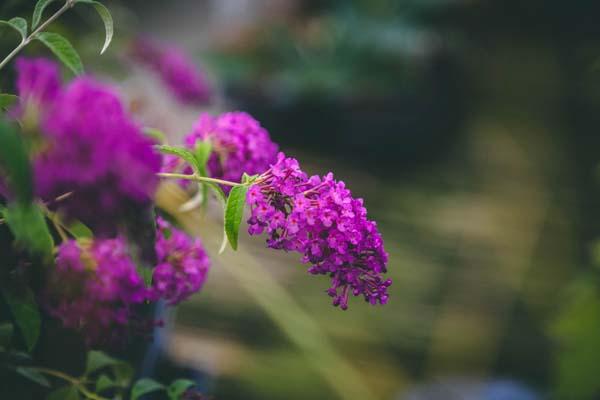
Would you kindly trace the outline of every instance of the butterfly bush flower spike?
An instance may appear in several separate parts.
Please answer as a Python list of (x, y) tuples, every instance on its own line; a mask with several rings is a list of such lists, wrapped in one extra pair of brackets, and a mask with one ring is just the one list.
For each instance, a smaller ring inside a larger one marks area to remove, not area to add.
[(301, 170), (297, 161), (279, 153), (276, 163), (266, 172), (262, 174), (248, 191), (247, 200), (251, 208), (251, 215), (248, 221), (248, 231), (252, 236), (267, 232), (267, 247), (302, 253), (302, 263), (309, 265), (308, 272), (312, 274), (330, 275), (331, 285), (327, 292), (333, 299), (333, 305), (347, 310), (349, 295), (362, 296), (371, 304), (386, 304), (389, 298), (388, 288), (392, 283), (390, 279), (384, 279), (388, 257), (375, 222), (369, 220), (362, 199), (355, 199), (342, 181), (336, 181), (331, 173), (324, 176), (308, 176)]

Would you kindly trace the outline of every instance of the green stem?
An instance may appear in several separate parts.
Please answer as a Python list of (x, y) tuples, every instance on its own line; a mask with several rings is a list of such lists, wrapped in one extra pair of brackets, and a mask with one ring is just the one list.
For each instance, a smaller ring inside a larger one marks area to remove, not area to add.
[(244, 186), (245, 184), (228, 181), (214, 178), (200, 176), (193, 174), (192, 175), (175, 173), (160, 173), (156, 174), (160, 177), (167, 178), (181, 179), (190, 180), (194, 180), (199, 182), (203, 182), (220, 184), (228, 186)]
[(65, 4), (54, 14), (51, 16), (36, 29), (26, 38), (23, 39), (19, 45), (0, 62), (0, 70), (26, 46), (34, 39), (37, 34), (41, 32), (46, 28), (53, 22), (61, 15), (70, 8), (74, 6), (74, 0), (66, 0)]
[(62, 372), (47, 368), (39, 367), (28, 367), (28, 369), (37, 371), (41, 373), (61, 379), (70, 383), (75, 386), (81, 393), (89, 399), (96, 400), (111, 400), (96, 394), (87, 389), (80, 379), (74, 377), (69, 375)]

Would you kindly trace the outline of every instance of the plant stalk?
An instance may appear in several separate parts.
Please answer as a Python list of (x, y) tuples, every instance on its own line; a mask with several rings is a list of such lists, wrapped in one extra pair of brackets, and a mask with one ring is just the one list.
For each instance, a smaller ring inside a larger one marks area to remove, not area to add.
[(200, 182), (214, 183), (229, 186), (244, 186), (245, 184), (228, 181), (214, 178), (200, 176), (195, 174), (190, 175), (186, 174), (172, 173), (158, 173), (157, 175), (160, 177), (177, 179), (194, 180)]

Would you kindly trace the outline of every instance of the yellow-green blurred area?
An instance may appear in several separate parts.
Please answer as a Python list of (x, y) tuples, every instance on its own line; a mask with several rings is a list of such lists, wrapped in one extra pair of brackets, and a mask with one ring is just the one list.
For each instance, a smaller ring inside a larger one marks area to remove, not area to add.
[[(598, 164), (600, 156), (600, 5), (597, 1), (385, 0), (206, 0), (140, 1), (106, 2), (116, 17), (115, 53), (96, 59), (99, 31), (80, 36), (82, 57), (91, 71), (124, 80), (123, 88), (152, 104), (153, 83), (114, 70), (111, 59), (128, 37), (142, 33), (183, 46), (209, 74), (219, 94), (213, 112), (242, 109), (257, 118), (286, 153), (297, 158), (309, 173), (332, 172), (365, 201), (370, 217), (378, 222), (389, 254), (390, 302), (376, 307), (352, 297), (347, 312), (330, 306), (327, 277), (309, 275), (297, 255), (266, 249), (264, 238), (241, 235), (239, 250), (217, 255), (222, 236), (221, 211), (215, 202), (206, 214), (179, 214), (179, 221), (191, 232), (200, 235), (213, 260), (209, 278), (202, 291), (180, 307), (162, 339), (166, 350), (160, 370), (183, 368), (195, 371), (204, 391), (216, 399), (404, 399), (411, 400), (596, 399), (600, 393), (600, 298), (594, 244), (600, 236)], [(200, 109), (188, 109), (157, 101), (146, 118), (176, 139), (188, 132)], [(174, 212), (186, 197), (173, 186), (162, 187), (159, 203)], [(6, 1), (0, 9), (28, 9), (24, 3)]]

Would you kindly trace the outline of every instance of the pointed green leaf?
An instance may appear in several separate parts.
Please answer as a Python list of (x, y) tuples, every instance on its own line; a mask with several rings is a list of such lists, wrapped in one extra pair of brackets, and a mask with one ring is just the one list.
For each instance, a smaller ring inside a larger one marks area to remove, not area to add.
[(40, 32), (34, 38), (40, 41), (50, 49), (60, 61), (68, 67), (75, 75), (79, 75), (84, 72), (83, 65), (79, 56), (79, 55), (68, 40), (59, 34), (50, 32)]
[(248, 187), (246, 186), (236, 186), (231, 189), (228, 197), (225, 212), (225, 231), (231, 247), (235, 250), (237, 249), (239, 229), (244, 212)]
[(76, 386), (72, 385), (68, 385), (70, 386), (65, 386), (51, 392), (46, 398), (46, 400), (79, 400), (80, 396), (79, 392)]
[(210, 141), (202, 141), (198, 140), (195, 144), (195, 149), (194, 154), (197, 161), (200, 166), (205, 166), (209, 159), (210, 155), (212, 151), (212, 145)]
[(46, 387), (50, 387), (50, 384), (46, 377), (42, 375), (39, 371), (30, 368), (24, 367), (16, 367), (16, 372), (30, 380), (42, 386)]
[(158, 145), (154, 147), (159, 151), (165, 154), (169, 154), (174, 155), (182, 159), (188, 163), (193, 169), (197, 174), (199, 165), (194, 153), (185, 148), (165, 145)]
[(116, 384), (121, 387), (129, 387), (134, 373), (135, 372), (132, 366), (125, 362), (121, 362), (116, 364), (111, 368), (114, 375)]
[(7, 223), (15, 238), (17, 244), (32, 253), (42, 256), (45, 261), (51, 261), (53, 253), (54, 243), (43, 214), (39, 207), (34, 203), (13, 203), (3, 212)]
[(101, 374), (96, 381), (95, 388), (96, 392), (101, 392), (105, 390), (116, 386), (116, 384), (110, 377), (105, 374)]
[(114, 30), (114, 25), (112, 17), (110, 12), (104, 5), (97, 1), (91, 0), (77, 0), (76, 3), (81, 3), (93, 5), (102, 20), (104, 24), (105, 30), (105, 41), (102, 49), (100, 54), (103, 54), (110, 44), (113, 36)]
[(85, 374), (88, 375), (98, 370), (103, 368), (121, 363), (121, 361), (109, 356), (103, 352), (93, 350), (88, 352), (87, 356)]
[(143, 129), (143, 133), (150, 137), (151, 138), (156, 142), (160, 144), (163, 144), (167, 142), (166, 136), (165, 133), (157, 129), (147, 127)]
[(27, 21), (23, 18), (19, 17), (15, 17), (7, 21), (0, 20), (0, 25), (5, 25), (10, 27), (17, 31), (21, 36), (22, 40), (25, 40), (27, 37)]
[(75, 220), (70, 223), (66, 225), (67, 231), (77, 239), (82, 238), (93, 238), (93, 233), (90, 228), (78, 220)]
[(197, 384), (193, 381), (185, 379), (178, 379), (170, 384), (166, 391), (168, 395), (170, 400), (179, 400), (185, 391)]
[(19, 97), (15, 95), (11, 94), (4, 93), (0, 93), (0, 110), (5, 110), (7, 109), (18, 101)]
[(165, 389), (164, 385), (161, 384), (152, 379), (148, 378), (142, 378), (137, 381), (134, 385), (131, 391), (131, 400), (136, 400), (143, 395), (152, 392)]
[(138, 273), (141, 277), (146, 287), (151, 287), (152, 285), (153, 269), (150, 267), (146, 266), (141, 263), (136, 263), (136, 269)]
[(36, 301), (33, 292), (28, 288), (19, 291), (8, 288), (3, 288), (2, 291), (3, 296), (17, 325), (23, 338), (27, 348), (30, 352), (35, 346), (39, 336), (41, 321), (40, 315)]
[(43, 12), (48, 5), (54, 1), (55, 0), (39, 0), (36, 4), (34, 10), (32, 18), (32, 30), (36, 28), (40, 22), (43, 14)]

